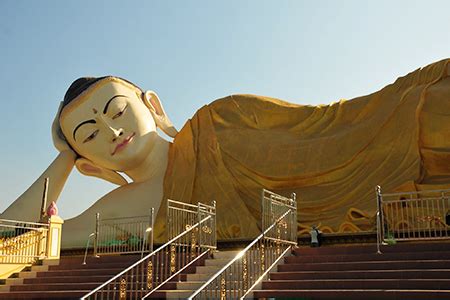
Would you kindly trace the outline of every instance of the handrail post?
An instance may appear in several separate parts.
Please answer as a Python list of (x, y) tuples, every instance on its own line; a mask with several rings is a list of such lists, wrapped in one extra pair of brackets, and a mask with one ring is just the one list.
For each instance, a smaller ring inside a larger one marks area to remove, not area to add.
[(377, 254), (382, 254), (380, 247), (381, 243), (382, 243), (384, 234), (383, 229), (384, 225), (382, 222), (382, 201), (381, 188), (378, 184), (376, 187), (377, 205), (377, 211), (376, 215), (377, 219)]
[[(199, 226), (198, 229), (198, 239), (197, 237), (198, 245), (199, 252), (202, 247), (202, 240), (201, 238), (202, 226)], [(200, 203), (199, 201), (197, 205), (198, 221), (196, 222), (200, 223), (201, 219), (201, 208)]]
[(82, 265), (86, 265), (87, 256), (88, 252), (89, 245), (91, 237), (93, 237), (95, 234), (95, 232), (94, 232), (90, 234), (88, 238), (86, 246), (85, 253)]
[(291, 227), (291, 241), (296, 242), (297, 240), (296, 235), (297, 237), (297, 207), (296, 194), (294, 191), (291, 195), (291, 197), (293, 201), (293, 205), (295, 209), (295, 211), (292, 211), (292, 215), (291, 222), (292, 220)]
[(265, 203), (264, 194), (265, 190), (263, 189), (262, 188), (261, 195), (261, 212), (262, 216), (261, 221), (261, 232), (264, 232), (264, 230), (266, 222), (266, 215), (263, 213), (266, 211), (265, 208)]
[(213, 200), (214, 214), (213, 224), (214, 228), (212, 230), (212, 234), (211, 236), (213, 240), (213, 247), (216, 248), (217, 248), (217, 213), (216, 202), (217, 201)]
[(151, 236), (150, 243), (150, 253), (153, 252), (154, 233), (154, 209), (152, 206), (151, 210), (150, 215), (151, 213), (150, 220), (150, 224), (151, 228), (150, 235)]
[[(146, 243), (150, 243), (150, 245), (149, 249), (150, 249), (149, 253), (153, 252), (153, 229), (154, 222), (153, 218), (154, 214), (154, 209), (153, 206), (150, 210), (149, 219), (149, 224), (145, 230), (143, 234), (143, 237), (141, 251), (141, 259), (143, 258), (143, 254), (145, 251), (145, 247)], [(147, 238), (147, 236), (150, 236), (150, 238)]]
[(98, 257), (98, 245), (99, 227), (100, 217), (100, 213), (96, 213), (96, 222), (95, 229), (94, 246), (94, 256), (97, 257)]
[(48, 195), (49, 178), (47, 176), (44, 180), (44, 186), (42, 200), (41, 206), (40, 215), (39, 221), (42, 222), (46, 214), (47, 207), (46, 206)]

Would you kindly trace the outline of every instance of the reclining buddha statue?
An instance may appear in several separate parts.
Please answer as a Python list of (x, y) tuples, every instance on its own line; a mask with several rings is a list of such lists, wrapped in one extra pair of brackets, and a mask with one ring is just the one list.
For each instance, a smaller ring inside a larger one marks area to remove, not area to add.
[[(318, 225), (322, 232), (354, 232), (374, 229), (374, 215), (377, 207), (374, 186), (381, 185), (385, 191), (410, 191), (450, 187), (450, 79), (449, 60), (443, 60), (412, 72), (372, 94), (326, 105), (313, 106), (292, 104), (278, 99), (252, 95), (233, 95), (215, 101), (199, 109), (178, 133), (171, 123), (156, 92), (142, 90), (127, 80), (112, 76), (78, 79), (69, 87), (53, 124), (53, 141), (60, 154), (38, 180), (1, 214), (1, 218), (35, 221), (40, 210), (43, 179), (50, 177), (49, 202), (56, 201), (74, 165), (84, 175), (99, 177), (119, 185), (78, 216), (68, 220), (64, 223), (63, 247), (83, 246), (87, 236), (93, 230), (97, 211), (104, 217), (135, 216), (153, 207), (157, 213), (156, 232), (158, 239), (163, 239), (167, 198), (190, 203), (217, 201), (217, 227), (219, 239), (250, 239), (260, 233), (260, 196), (262, 187), (286, 196), (295, 191), (298, 201), (298, 233), (307, 232), (312, 224)], [(170, 142), (158, 134), (157, 127), (174, 139)], [(124, 173), (131, 179), (127, 180), (120, 173)]]

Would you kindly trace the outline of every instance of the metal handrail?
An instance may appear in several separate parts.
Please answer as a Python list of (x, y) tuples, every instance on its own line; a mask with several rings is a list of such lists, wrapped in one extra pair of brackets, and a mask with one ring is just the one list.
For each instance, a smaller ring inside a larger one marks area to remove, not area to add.
[[(96, 235), (96, 233), (94, 232), (90, 234), (88, 238), (86, 247), (85, 252), (85, 253), (82, 265), (86, 265), (86, 261), (88, 252), (89, 244), (92, 237)], [(96, 257), (98, 257), (97, 255)]]
[(289, 247), (285, 249), (281, 254), (266, 270), (255, 282), (241, 297), (240, 299), (243, 299), (256, 287), (271, 270), (286, 254), (290, 249), (290, 247)]
[(137, 266), (141, 264), (153, 256), (160, 252), (173, 243), (178, 239), (188, 234), (192, 231), (211, 218), (210, 215), (199, 222), (170, 240), (166, 243), (143, 258), (133, 264), (110, 279), (98, 287), (82, 297), (81, 299), (86, 299), (91, 296), (100, 291), (100, 290), (119, 278)]
[(444, 189), (442, 190), (432, 190), (416, 191), (404, 192), (386, 193), (382, 193), (381, 195), (386, 197), (389, 196), (394, 196), (411, 195), (418, 194), (426, 192), (427, 193), (445, 193), (450, 192), (450, 189)]
[(47, 223), (31, 222), (27, 221), (23, 221), (7, 219), (0, 219), (0, 225), (3, 222), (7, 222), (23, 224), (32, 225), (36, 225), (44, 227), (45, 227), (50, 225)]
[[(264, 239), (265, 235), (282, 221), (282, 219), (293, 211), (290, 209), (283, 214), (270, 226), (262, 233), (256, 238), (246, 247), (241, 251), (229, 262), (215, 274), (206, 282), (193, 293), (188, 299), (194, 299), (198, 295), (204, 290), (215, 280), (225, 272), (229, 268), (234, 264), (240, 260), (249, 250), (259, 242)], [(296, 245), (296, 242), (284, 241), (284, 243), (292, 245)], [(255, 281), (260, 281), (263, 276), (267, 274), (265, 271), (264, 274)], [(256, 285), (254, 284), (250, 287), (252, 288)], [(248, 289), (247, 288), (245, 295), (247, 294)], [(274, 265), (272, 263), (271, 267)], [(279, 257), (277, 260), (278, 261)]]
[(202, 253), (197, 257), (182, 268), (180, 269), (169, 277), (164, 281), (162, 282), (142, 298), (142, 299), (146, 299), (148, 297), (157, 290), (172, 279), (179, 275), (179, 274), (190, 266), (192, 265), (205, 256), (210, 253), (211, 249), (209, 248), (207, 248), (205, 252)]
[(376, 187), (377, 205), (377, 252), (380, 253), (380, 244), (393, 243), (400, 241), (427, 240), (450, 239), (450, 227), (446, 220), (450, 212), (450, 189), (440, 190), (431, 190), (389, 193), (382, 193), (380, 185)]
[[(153, 252), (153, 232), (152, 230), (154, 222), (154, 209), (151, 207), (149, 215), (109, 218), (101, 219), (99, 213), (96, 214), (96, 222), (94, 234), (94, 256), (103, 255), (115, 254), (136, 253), (140, 253), (142, 258), (144, 250), (149, 252)], [(146, 237), (150, 233), (151, 237)]]
[(26, 264), (35, 262), (36, 260), (45, 258), (47, 250), (47, 237), (49, 229), (49, 224), (6, 219), (0, 219), (0, 263), (7, 264), (13, 263)]

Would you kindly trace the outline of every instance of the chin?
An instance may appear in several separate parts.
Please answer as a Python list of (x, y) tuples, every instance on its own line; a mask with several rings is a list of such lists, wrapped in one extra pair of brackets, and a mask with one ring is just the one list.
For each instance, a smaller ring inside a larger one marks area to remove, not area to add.
[(123, 171), (132, 170), (138, 167), (142, 164), (146, 157), (146, 155), (139, 154), (139, 153), (134, 152), (132, 153), (120, 153), (123, 155), (116, 157), (120, 160), (115, 164), (115, 170), (119, 171)]

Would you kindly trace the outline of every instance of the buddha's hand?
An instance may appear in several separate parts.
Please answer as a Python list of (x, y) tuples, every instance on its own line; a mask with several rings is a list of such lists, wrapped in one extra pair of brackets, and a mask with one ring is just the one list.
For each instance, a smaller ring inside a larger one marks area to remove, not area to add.
[(61, 152), (65, 152), (65, 151), (73, 153), (75, 156), (75, 152), (71, 149), (66, 140), (65, 140), (60, 127), (59, 118), (60, 113), (62, 109), (63, 103), (64, 102), (61, 102), (54, 120), (52, 126), (52, 137), (53, 143), (57, 150)]

